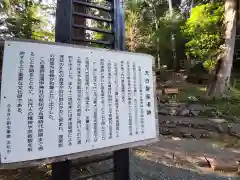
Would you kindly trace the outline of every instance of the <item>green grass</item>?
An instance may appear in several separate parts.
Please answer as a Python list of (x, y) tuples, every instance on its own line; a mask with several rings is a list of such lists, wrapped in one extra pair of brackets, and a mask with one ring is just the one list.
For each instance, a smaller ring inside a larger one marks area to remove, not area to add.
[(177, 95), (177, 99), (180, 101), (190, 101), (189, 97), (193, 96), (197, 98), (198, 97), (202, 97), (206, 91), (206, 87), (205, 86), (191, 85), (187, 84), (189, 85), (182, 86), (179, 90), (179, 94)]
[[(235, 120), (240, 119), (240, 83), (234, 85), (236, 86), (231, 88), (228, 96), (226, 97), (221, 98), (217, 99), (215, 98), (213, 99), (209, 98), (205, 98), (204, 99), (207, 88), (205, 86), (197, 85), (191, 85), (187, 84), (184, 86), (179, 90), (179, 94), (177, 97), (178, 101), (183, 102), (190, 103), (196, 103), (201, 104), (205, 106), (212, 107), (213, 110), (214, 108), (214, 114), (212, 109), (207, 110), (200, 115), (206, 116), (210, 116), (225, 117), (223, 118), (233, 121), (237, 121)], [(195, 97), (196, 101), (192, 102), (191, 97)]]

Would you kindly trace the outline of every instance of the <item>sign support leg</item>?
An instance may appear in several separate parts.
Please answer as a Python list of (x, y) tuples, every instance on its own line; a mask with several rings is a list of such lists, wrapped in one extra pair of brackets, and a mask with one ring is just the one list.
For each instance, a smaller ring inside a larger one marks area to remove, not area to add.
[[(124, 51), (125, 49), (125, 32), (124, 13), (124, 1), (122, 0), (114, 0), (113, 6), (114, 12), (114, 20), (113, 25), (115, 32), (114, 45), (114, 49)], [(130, 176), (129, 161), (129, 150), (127, 147), (126, 149), (118, 150), (119, 151), (114, 151), (114, 180), (130, 180)]]
[(71, 180), (71, 161), (62, 161), (64, 162), (60, 162), (54, 163), (52, 165), (52, 180)]
[[(70, 0), (64, 0), (62, 1), (57, 1), (56, 17), (55, 34), (55, 42), (59, 42), (71, 44), (71, 33), (72, 29), (71, 25), (72, 9), (72, 1)], [(71, 180), (71, 170), (72, 164), (71, 166), (71, 161), (68, 160), (66, 161), (54, 163), (52, 165), (52, 180)]]
[(114, 176), (114, 180), (130, 180), (129, 171), (129, 149), (124, 149), (116, 151), (114, 153), (114, 170), (115, 168)]
[[(63, 1), (59, 1), (57, 5), (56, 28), (56, 32), (55, 36), (57, 42), (71, 43), (71, 32), (72, 28), (70, 18), (71, 20), (72, 6), (72, 1), (68, 0)], [(120, 3), (120, 0), (114, 0), (114, 19), (115, 19), (113, 24), (115, 31), (114, 49), (118, 49), (123, 50), (125, 49), (124, 26), (123, 3)], [(114, 175), (114, 180), (130, 180), (129, 173), (129, 149), (123, 149), (114, 152), (114, 166), (115, 170)], [(52, 180), (70, 180), (71, 172), (71, 161), (61, 162), (52, 164)]]

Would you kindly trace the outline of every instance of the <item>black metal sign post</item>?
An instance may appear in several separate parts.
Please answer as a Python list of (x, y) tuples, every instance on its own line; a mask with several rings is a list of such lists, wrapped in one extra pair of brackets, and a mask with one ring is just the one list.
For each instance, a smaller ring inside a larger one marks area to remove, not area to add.
[[(57, 5), (56, 17), (55, 40), (57, 42), (72, 44), (85, 44), (87, 43), (102, 44), (110, 48), (118, 50), (125, 50), (125, 34), (124, 19), (123, 0), (105, 0), (112, 5), (109, 7), (103, 6), (88, 2), (85, 0), (58, 0)], [(114, 180), (129, 180), (129, 149), (123, 149), (121, 150), (115, 151), (113, 156), (114, 160)], [(52, 180), (71, 180), (71, 161), (65, 160), (67, 161), (52, 164)], [(89, 30), (107, 34), (114, 36), (108, 41), (94, 40), (90, 40), (85, 37), (85, 30)], [(110, 23), (112, 28), (110, 31), (86, 26), (86, 19), (91, 19), (97, 21), (103, 22)], [(107, 12), (112, 15), (111, 19), (103, 18), (86, 13), (85, 8), (94, 8), (103, 11)]]
[[(71, 35), (70, 37), (71, 31), (71, 18), (72, 4), (71, 0), (58, 0), (57, 3), (56, 17), (55, 34), (55, 40), (56, 42), (67, 43), (71, 44)], [(52, 180), (71, 180), (71, 161), (66, 160), (66, 161), (54, 163), (52, 165)]]
[(114, 170), (115, 168), (114, 176), (114, 180), (129, 180), (130, 178), (129, 173), (130, 175), (129, 170), (129, 149), (123, 149), (121, 150), (115, 151), (114, 154)]
[[(115, 0), (114, 3), (114, 9), (115, 11), (114, 16), (114, 20), (113, 25), (115, 34), (114, 35), (114, 48), (117, 50), (125, 50), (125, 31), (124, 12), (124, 0)], [(129, 164), (129, 149), (123, 149), (114, 152), (114, 165), (115, 171), (114, 176), (114, 180), (128, 180), (130, 179)]]
[(69, 160), (66, 161), (55, 163), (52, 164), (52, 180), (71, 180), (71, 161), (67, 161)]

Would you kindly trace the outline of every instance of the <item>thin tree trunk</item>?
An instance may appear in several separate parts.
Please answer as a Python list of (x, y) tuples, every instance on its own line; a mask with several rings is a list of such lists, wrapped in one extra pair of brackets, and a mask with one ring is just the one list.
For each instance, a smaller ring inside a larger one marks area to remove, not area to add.
[[(161, 68), (161, 64), (160, 51), (160, 43), (159, 45), (160, 41), (158, 36), (156, 41), (157, 41), (156, 47), (157, 49), (156, 55), (157, 57), (157, 62), (156, 65), (157, 63), (157, 68), (160, 69)], [(154, 16), (155, 26), (155, 27), (156, 32), (159, 28), (159, 22), (158, 22), (156, 10), (154, 8), (153, 12), (155, 17)]]
[(220, 68), (216, 69), (216, 73), (212, 83), (211, 84), (208, 91), (208, 95), (212, 97), (218, 97), (222, 95), (228, 89), (231, 73), (233, 61), (234, 50), (236, 33), (236, 5), (236, 0), (226, 0), (225, 3), (225, 28), (226, 26), (225, 33), (226, 48), (224, 56), (220, 62), (218, 67)]
[[(161, 62), (160, 57), (160, 43), (159, 45), (160, 42), (158, 36), (157, 38), (157, 42), (156, 47), (157, 45), (156, 49), (157, 47), (157, 66), (159, 70), (161, 68), (161, 64), (160, 60)], [(158, 30), (158, 24), (157, 19), (155, 22), (156, 30)]]

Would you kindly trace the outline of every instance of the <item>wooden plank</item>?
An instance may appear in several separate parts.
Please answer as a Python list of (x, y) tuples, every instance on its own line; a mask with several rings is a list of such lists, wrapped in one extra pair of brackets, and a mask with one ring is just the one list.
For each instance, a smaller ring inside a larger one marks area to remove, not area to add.
[(171, 94), (178, 94), (179, 93), (178, 88), (164, 88), (163, 92), (164, 90), (164, 94), (168, 94), (166, 95)]

